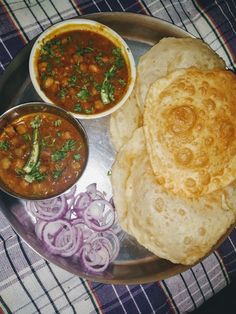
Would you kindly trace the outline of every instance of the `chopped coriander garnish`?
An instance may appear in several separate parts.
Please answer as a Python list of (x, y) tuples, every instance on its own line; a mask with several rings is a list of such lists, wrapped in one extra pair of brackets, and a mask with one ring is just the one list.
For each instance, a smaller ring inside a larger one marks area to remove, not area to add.
[(94, 109), (95, 108), (92, 107), (85, 109), (85, 113), (89, 113), (87, 114), (93, 113)]
[[(24, 170), (22, 168), (22, 171), (18, 170), (18, 174), (24, 176), (24, 180), (28, 182), (29, 183), (31, 183), (35, 181), (40, 182), (44, 180), (47, 176), (47, 174), (39, 171), (39, 167), (40, 163), (38, 162), (32, 169), (30, 173), (25, 174)], [(23, 171), (24, 173), (21, 172)]]
[(63, 120), (58, 119), (54, 121), (54, 126), (59, 127), (61, 125), (62, 121)]
[(69, 85), (71, 86), (75, 86), (77, 81), (77, 76), (76, 75), (72, 75), (72, 77), (71, 75), (68, 81)]
[(22, 136), (25, 142), (26, 141), (27, 142), (31, 140), (31, 137), (29, 133), (25, 133), (23, 134), (22, 135)]
[(82, 108), (81, 104), (77, 103), (76, 105), (75, 103), (74, 110), (76, 112), (82, 112)]
[(111, 176), (112, 174), (112, 170), (110, 170), (107, 172), (107, 176)]
[(84, 48), (80, 46), (77, 46), (77, 54), (82, 56), (87, 53), (93, 52), (95, 50), (91, 47), (88, 47), (90, 46)]
[(96, 57), (95, 55), (95, 60), (98, 65), (100, 66), (104, 66), (104, 61), (102, 59), (102, 55), (104, 55), (100, 52)]
[(58, 57), (55, 58), (55, 63), (60, 64), (61, 63), (61, 59)]
[(63, 88), (58, 92), (58, 96), (61, 98), (65, 98), (65, 97), (67, 94), (67, 90), (64, 88)]
[(20, 176), (25, 175), (25, 171), (24, 173), (23, 169), (18, 169), (20, 168), (16, 169), (15, 168), (15, 172)]
[(112, 53), (115, 57), (115, 65), (118, 69), (124, 66), (124, 59), (122, 55), (121, 49), (117, 47), (118, 48), (114, 48), (112, 51)]
[(74, 160), (79, 161), (81, 159), (81, 155), (78, 153), (79, 154), (75, 154), (73, 157)]
[(83, 88), (77, 93), (77, 97), (78, 97), (82, 100), (86, 100), (90, 95), (90, 94), (87, 88)]
[(114, 87), (110, 82), (109, 80), (105, 79), (102, 85), (101, 92), (101, 99), (104, 104), (109, 104), (110, 102), (115, 100), (114, 95)]
[(100, 84), (96, 82), (93, 83), (93, 84), (95, 88), (98, 92), (100, 92), (102, 87), (102, 84)]
[(75, 149), (75, 147), (76, 141), (72, 139), (68, 139), (70, 140), (67, 140), (60, 150), (55, 151), (51, 156), (52, 161), (56, 162), (61, 160), (65, 158), (68, 152)]
[(0, 141), (0, 149), (3, 150), (7, 151), (8, 150), (10, 145), (9, 144), (7, 141)]
[(36, 115), (33, 121), (32, 120), (30, 124), (31, 126), (31, 127), (35, 129), (40, 127), (42, 121), (39, 115)]
[(116, 68), (114, 64), (105, 74), (105, 79), (109, 79), (113, 77), (114, 77), (115, 74), (117, 69)]
[(62, 174), (63, 170), (64, 169), (57, 169), (59, 170), (54, 170), (52, 174), (54, 180), (56, 180), (60, 178)]
[(52, 64), (51, 63), (47, 63), (47, 64), (46, 68), (47, 72), (51, 72), (52, 70)]
[(126, 81), (124, 79), (120, 79), (118, 80), (122, 87), (126, 86)]
[(31, 174), (26, 174), (24, 177), (25, 181), (28, 181), (26, 182), (31, 183), (35, 181), (40, 182), (44, 180), (47, 176), (47, 174), (45, 173), (41, 173), (40, 171), (36, 170), (35, 171), (30, 173)]
[(42, 138), (39, 145), (40, 145), (40, 150), (41, 150), (47, 146), (47, 143), (45, 139), (43, 138)]

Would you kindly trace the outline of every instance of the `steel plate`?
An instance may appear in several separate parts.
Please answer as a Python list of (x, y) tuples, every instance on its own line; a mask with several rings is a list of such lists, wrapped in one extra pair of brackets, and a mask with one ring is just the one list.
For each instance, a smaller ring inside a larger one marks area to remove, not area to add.
[[(40, 242), (36, 237), (34, 233), (34, 220), (27, 212), (22, 201), (14, 198), (0, 191), (0, 206), (3, 213), (17, 233), (22, 237), (27, 244), (45, 259), (74, 274), (95, 281), (116, 284), (130, 284), (145, 283), (166, 278), (187, 269), (185, 266), (173, 264), (163, 259), (160, 259), (153, 255), (138, 244), (134, 239), (126, 234), (121, 241), (121, 249), (117, 260), (104, 273), (96, 275), (87, 273), (76, 263), (70, 258), (65, 258), (51, 255), (44, 250)], [(161, 20), (146, 16), (129, 13), (100, 13), (84, 16), (83, 18), (93, 19), (109, 26), (119, 33), (126, 40), (132, 51), (137, 62), (140, 56), (144, 53), (154, 44), (164, 37), (189, 37), (190, 35), (179, 28)], [(85, 128), (89, 137), (90, 155), (87, 168), (77, 187), (79, 191), (83, 191), (87, 185), (93, 182), (97, 183), (98, 189), (105, 191), (111, 197), (111, 187), (110, 178), (107, 174), (114, 160), (114, 152), (109, 140), (109, 117), (86, 121), (88, 120), (81, 121)], [(33, 43), (32, 41), (22, 50), (10, 64), (2, 77), (0, 77), (0, 91), (1, 99), (0, 114), (10, 107), (27, 102), (40, 100), (35, 91), (32, 85), (29, 77), (28, 64), (29, 56)]]

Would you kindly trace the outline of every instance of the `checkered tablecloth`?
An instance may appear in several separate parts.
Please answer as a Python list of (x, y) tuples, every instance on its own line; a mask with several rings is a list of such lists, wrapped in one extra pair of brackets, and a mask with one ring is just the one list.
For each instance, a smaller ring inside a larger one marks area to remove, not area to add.
[[(228, 285), (236, 277), (236, 233), (235, 229), (218, 250), (209, 256), (202, 262), (185, 272), (165, 280), (143, 285), (108, 285), (90, 282), (69, 273), (44, 260), (27, 246), (12, 229), (0, 210), (0, 313), (17, 313), (21, 314), (36, 313), (81, 313), (112, 313), (116, 314), (123, 313), (182, 313), (191, 312)], [(163, 19), (178, 26), (205, 41), (223, 58), (230, 69), (235, 70), (236, 62), (236, 0), (217, 1), (207, 0), (112, 0), (82, 0), (78, 1), (72, 0), (2, 0), (0, 4), (0, 73), (3, 74), (7, 66), (20, 50), (31, 40), (49, 26), (59, 21), (80, 15), (104, 11), (124, 11), (150, 15)]]

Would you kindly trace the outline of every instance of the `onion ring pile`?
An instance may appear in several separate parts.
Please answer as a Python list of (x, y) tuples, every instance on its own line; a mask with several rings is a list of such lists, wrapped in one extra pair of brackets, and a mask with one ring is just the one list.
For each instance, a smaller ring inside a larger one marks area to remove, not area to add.
[(64, 257), (75, 257), (86, 270), (93, 272), (103, 272), (117, 257), (120, 248), (118, 234), (121, 230), (117, 223), (117, 219), (112, 198), (108, 201), (104, 192), (98, 190), (95, 182), (86, 187), (86, 191), (76, 195), (76, 185), (68, 192), (53, 199), (38, 201), (25, 201), (26, 209), (33, 214), (36, 219), (35, 230), (36, 235), (44, 244), (46, 248), (50, 253)]

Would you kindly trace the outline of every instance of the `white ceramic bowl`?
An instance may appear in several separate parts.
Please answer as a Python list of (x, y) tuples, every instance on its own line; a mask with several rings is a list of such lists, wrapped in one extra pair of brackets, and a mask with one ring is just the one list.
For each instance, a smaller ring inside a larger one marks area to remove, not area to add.
[(51, 39), (56, 35), (62, 34), (70, 31), (81, 30), (93, 31), (108, 38), (116, 46), (120, 48), (123, 56), (125, 60), (128, 67), (129, 75), (129, 82), (125, 93), (118, 103), (111, 107), (107, 110), (102, 112), (91, 114), (83, 114), (71, 112), (76, 118), (83, 119), (91, 119), (103, 117), (108, 115), (120, 108), (123, 105), (130, 95), (134, 87), (136, 76), (136, 69), (134, 59), (132, 53), (130, 49), (124, 40), (115, 31), (108, 27), (102, 24), (95, 21), (79, 18), (77, 19), (72, 19), (61, 22), (54, 25), (49, 28), (40, 35), (33, 46), (30, 56), (29, 63), (29, 67), (30, 77), (33, 85), (36, 91), (43, 101), (57, 105), (57, 104), (52, 102), (45, 94), (43, 90), (41, 89), (37, 78), (38, 76), (38, 70), (36, 64), (36, 60), (39, 54), (39, 51), (43, 43), (44, 43)]

